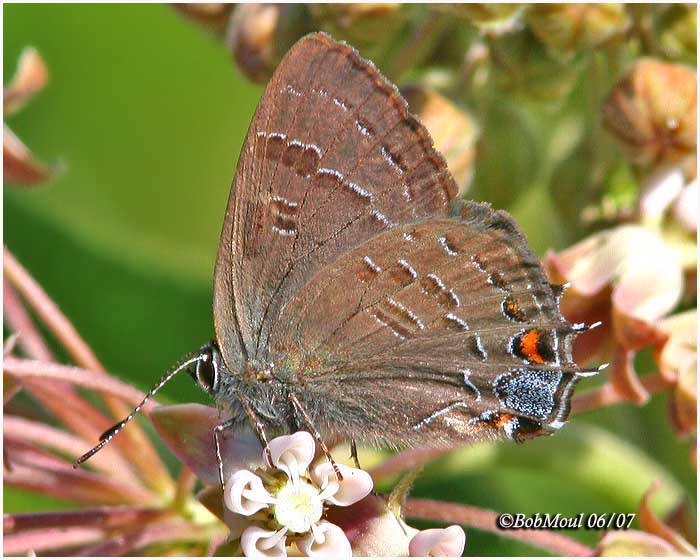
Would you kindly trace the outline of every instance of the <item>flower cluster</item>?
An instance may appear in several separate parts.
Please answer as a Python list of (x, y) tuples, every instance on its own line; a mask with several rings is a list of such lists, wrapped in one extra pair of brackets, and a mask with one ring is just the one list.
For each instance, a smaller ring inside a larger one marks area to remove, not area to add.
[(197, 495), (198, 500), (212, 513), (227, 525), (230, 532), (226, 544), (221, 544), (221, 551), (227, 555), (270, 556), (302, 555), (315, 556), (408, 556), (419, 552), (446, 555), (460, 555), (465, 545), (466, 537), (462, 528), (456, 525), (443, 529), (419, 531), (405, 523), (400, 509), (390, 507), (386, 498), (371, 492), (374, 481), (366, 471), (337, 464), (343, 480), (338, 480), (332, 464), (317, 449), (313, 438), (307, 431), (277, 437), (268, 443), (273, 465), (267, 463), (267, 455), (251, 431), (227, 435), (220, 441), (225, 484), (222, 490), (212, 435), (214, 427), (220, 422), (218, 410), (195, 403), (154, 408), (151, 418), (159, 434), (174, 453), (206, 485)]
[[(223, 516), (231, 530), (231, 539), (240, 539), (241, 550), (246, 556), (273, 557), (292, 555), (336, 557), (399, 554), (415, 556), (461, 556), (466, 540), (465, 532), (457, 525), (448, 528), (417, 531), (406, 525), (399, 517), (389, 514), (390, 522), (382, 515), (381, 498), (369, 495), (373, 486), (371, 476), (363, 470), (338, 465), (342, 480), (338, 478), (332, 464), (328, 461), (314, 462), (316, 444), (309, 432), (298, 432), (292, 435), (275, 438), (269, 444), (273, 465), (265, 465), (254, 470), (242, 469), (233, 472), (225, 484), (224, 499), (227, 510)], [(336, 525), (326, 518), (331, 508), (350, 508), (350, 512), (330, 512), (343, 526)], [(367, 532), (375, 533), (372, 543), (366, 540)], [(364, 526), (362, 531), (357, 531), (358, 524)]]
[(269, 556), (286, 555), (286, 547), (293, 546), (304, 556), (321, 555), (337, 557), (351, 557), (351, 546), (341, 528), (323, 519), (324, 510), (328, 505), (349, 506), (364, 498), (372, 489), (372, 479), (365, 471), (339, 465), (342, 480), (338, 480), (330, 462), (325, 461), (311, 468), (315, 453), (315, 446), (312, 436), (307, 432), (298, 432), (289, 436), (278, 437), (269, 444), (273, 465), (253, 471), (243, 469), (236, 471), (225, 484), (224, 499), (226, 506), (232, 513), (227, 520), (235, 527), (250, 523), (240, 534), (242, 550), (246, 556), (264, 555)]
[(647, 491), (641, 501), (638, 512), (639, 523), (642, 530), (614, 530), (607, 533), (599, 542), (596, 549), (596, 556), (640, 556), (644, 557), (679, 556), (697, 557), (697, 550), (675, 528), (659, 519), (653, 511), (650, 505), (650, 497), (659, 490), (659, 483), (654, 483)]
[[(679, 435), (688, 435), (696, 430), (697, 393), (694, 373), (697, 361), (696, 309), (681, 309), (694, 298), (697, 260), (698, 191), (696, 173), (696, 73), (684, 65), (645, 59), (638, 62), (612, 90), (602, 108), (603, 120), (631, 161), (638, 167), (641, 178), (634, 212), (626, 221), (596, 233), (565, 250), (547, 255), (545, 263), (552, 280), (571, 285), (562, 302), (563, 313), (572, 321), (603, 324), (600, 328), (579, 337), (575, 348), (578, 360), (612, 360), (610, 383), (599, 392), (578, 398), (574, 411), (623, 400), (645, 405), (652, 392), (672, 389), (671, 422)], [(645, 348), (652, 348), (658, 370), (656, 375), (639, 378), (634, 365), (636, 353)]]

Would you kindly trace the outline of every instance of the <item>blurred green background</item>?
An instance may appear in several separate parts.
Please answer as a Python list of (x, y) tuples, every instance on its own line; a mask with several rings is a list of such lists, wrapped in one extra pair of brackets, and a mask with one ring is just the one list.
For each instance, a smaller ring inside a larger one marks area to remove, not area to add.
[[(111, 372), (145, 390), (178, 358), (214, 336), (211, 314), (212, 273), (227, 196), (237, 157), (262, 88), (252, 84), (237, 71), (225, 46), (163, 5), (21, 5), (4, 5), (4, 80), (7, 84), (22, 48), (34, 45), (45, 59), (50, 72), (49, 86), (8, 122), (17, 135), (44, 161), (61, 164), (64, 170), (49, 185), (32, 188), (3, 188), (5, 243), (68, 316)], [(665, 483), (654, 504), (666, 514), (681, 495), (696, 496), (696, 474), (689, 461), (690, 443), (677, 440), (668, 425), (665, 397), (656, 397), (643, 410), (628, 404), (575, 418), (559, 435), (523, 445), (485, 444), (468, 448), (430, 467), (418, 481), (413, 495), (452, 500), (505, 512), (636, 512), (641, 495), (655, 478)], [(484, 142), (484, 166), (478, 170), (470, 196), (487, 199), (513, 212), (541, 256), (547, 248), (562, 249), (574, 240), (549, 188), (551, 170), (532, 171), (538, 162), (521, 149), (493, 153), (493, 136), (522, 146), (523, 137), (512, 134), (511, 105), (494, 116)], [(467, 555), (537, 554), (541, 551), (485, 533), (469, 529)], [(549, 147), (565, 150), (554, 159), (573, 157), (575, 166), (588, 166), (591, 155), (568, 147), (585, 123), (560, 118), (551, 130)], [(176, 402), (207, 401), (188, 378), (167, 385), (162, 398)], [(36, 510), (37, 500), (28, 493), (12, 491), (5, 493), (5, 511)], [(546, 128), (553, 112), (531, 110), (523, 116)], [(592, 545), (600, 535), (578, 530), (571, 536)], [(574, 107), (586, 101), (574, 96)], [(509, 162), (511, 152), (521, 158)]]

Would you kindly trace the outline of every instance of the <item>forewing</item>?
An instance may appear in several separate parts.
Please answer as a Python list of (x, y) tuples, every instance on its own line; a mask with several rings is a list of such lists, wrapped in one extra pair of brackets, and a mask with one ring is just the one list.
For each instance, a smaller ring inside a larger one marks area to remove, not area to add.
[(346, 431), (404, 443), (441, 443), (504, 436), (520, 439), (560, 427), (566, 419), (571, 390), (580, 373), (572, 359), (571, 344), (577, 329), (567, 323), (558, 310), (558, 292), (550, 286), (540, 265), (509, 216), (480, 203), (464, 203), (452, 217), (419, 221), (380, 234), (317, 273), (281, 314), (280, 323), (285, 325), (285, 334), (273, 340), (272, 349), (287, 354), (293, 348), (304, 349), (299, 353), (291, 353), (290, 373), (295, 370), (310, 391), (346, 412), (344, 418), (356, 419), (357, 426), (345, 425)]
[(349, 46), (335, 42), (323, 34), (311, 34), (297, 43), (279, 65), (261, 100), (244, 145), (228, 203), (215, 274), (214, 315), (218, 342), (229, 368), (238, 371), (246, 360), (264, 366), (270, 359), (268, 347), (272, 327), (285, 331), (278, 318), (281, 309), (316, 272), (373, 236), (407, 222), (447, 215), (457, 189), (441, 155), (434, 150), (426, 129), (411, 116), (397, 90)]

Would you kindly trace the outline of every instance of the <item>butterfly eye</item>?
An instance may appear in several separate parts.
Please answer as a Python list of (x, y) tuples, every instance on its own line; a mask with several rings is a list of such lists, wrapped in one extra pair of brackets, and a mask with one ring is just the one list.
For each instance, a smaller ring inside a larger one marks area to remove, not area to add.
[(196, 364), (195, 370), (196, 380), (202, 389), (212, 394), (218, 386), (219, 376), (218, 368), (214, 358), (214, 350), (210, 344), (201, 349), (200, 357)]

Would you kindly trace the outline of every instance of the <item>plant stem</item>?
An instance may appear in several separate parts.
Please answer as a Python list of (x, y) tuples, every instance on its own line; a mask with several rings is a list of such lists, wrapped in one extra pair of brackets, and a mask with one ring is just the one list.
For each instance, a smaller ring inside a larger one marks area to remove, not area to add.
[[(66, 317), (36, 281), (8, 250), (4, 246), (3, 267), (6, 280), (18, 291), (36, 312), (47, 327), (57, 338), (77, 363), (85, 369), (105, 373), (106, 371), (89, 346)], [(124, 431), (122, 441), (118, 443), (118, 448), (137, 468), (140, 476), (150, 487), (161, 495), (172, 496), (174, 489), (174, 483), (162, 461), (144, 432), (135, 422), (129, 429)], [(103, 395), (104, 400), (115, 419), (125, 418), (130, 411), (120, 399), (107, 395)]]
[[(617, 392), (610, 382), (601, 387), (577, 396), (572, 400), (572, 415), (625, 402), (629, 402), (629, 400)], [(672, 386), (672, 383), (657, 373), (645, 377), (640, 380), (642, 385), (650, 394), (654, 394), (662, 392)]]
[(5, 277), (10, 284), (16, 288), (25, 299), (35, 310), (39, 316), (79, 365), (94, 371), (104, 371), (103, 367), (90, 348), (70, 322), (41, 287), (8, 250), (4, 248), (3, 264)]
[(173, 502), (173, 508), (178, 511), (184, 507), (192, 494), (197, 481), (197, 479), (193, 472), (185, 465), (183, 465), (177, 478), (175, 496)]
[(430, 12), (426, 14), (415, 29), (410, 32), (410, 36), (405, 39), (401, 49), (392, 60), (386, 74), (395, 82), (400, 82), (403, 74), (410, 68), (421, 63), (433, 47), (437, 36), (447, 27), (448, 21), (443, 15)]
[(379, 480), (403, 473), (408, 470), (420, 468), (428, 462), (452, 451), (451, 449), (417, 448), (403, 451), (389, 458), (369, 471), (373, 480)]
[(124, 506), (106, 506), (78, 510), (12, 514), (5, 514), (3, 518), (3, 529), (5, 533), (31, 529), (69, 527), (75, 526), (86, 527), (97, 527), (101, 529), (137, 524), (142, 525), (156, 519), (170, 515), (162, 510)]
[(24, 307), (13, 288), (6, 282), (3, 287), (4, 318), (8, 325), (10, 330), (18, 335), (18, 342), (22, 349), (32, 358), (45, 361), (53, 361), (54, 358), (42, 336), (37, 329), (32, 319)]
[[(19, 379), (48, 380), (59, 381), (119, 398), (134, 405), (138, 404), (141, 400), (143, 395), (138, 389), (100, 372), (86, 370), (78, 367), (62, 365), (56, 363), (7, 357), (4, 363), (5, 370)], [(158, 405), (156, 399), (151, 399), (144, 407), (145, 409)]]

